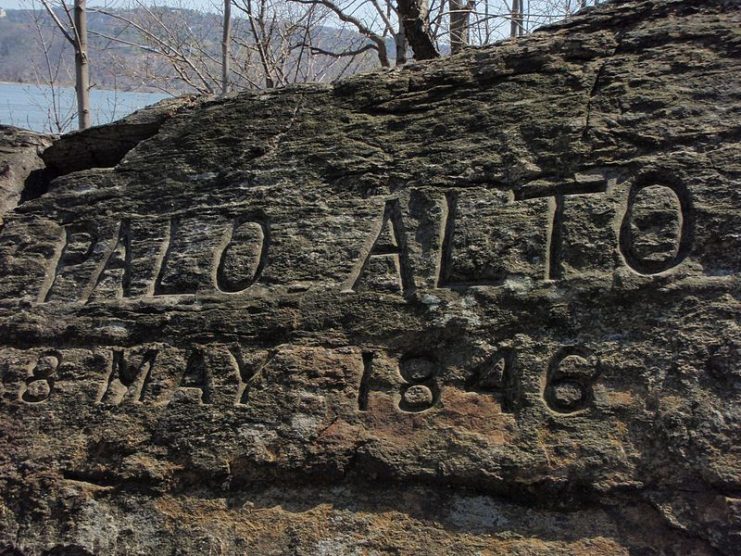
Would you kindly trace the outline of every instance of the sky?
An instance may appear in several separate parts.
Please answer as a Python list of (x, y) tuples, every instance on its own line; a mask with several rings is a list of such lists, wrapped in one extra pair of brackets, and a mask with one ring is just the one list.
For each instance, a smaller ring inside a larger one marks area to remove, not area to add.
[[(218, 0), (187, 0), (187, 4), (199, 9), (206, 11), (217, 11), (215, 5), (222, 5), (224, 1)], [(32, 0), (0, 0), (0, 8), (7, 9), (18, 9), (31, 7), (33, 3)], [(157, 5), (183, 5), (183, 0), (157, 0)], [(108, 6), (118, 4), (124, 2), (108, 1), (102, 1), (98, 2), (94, 0), (88, 0), (88, 6), (107, 4)], [(73, 0), (69, 0), (69, 4), (73, 4)]]

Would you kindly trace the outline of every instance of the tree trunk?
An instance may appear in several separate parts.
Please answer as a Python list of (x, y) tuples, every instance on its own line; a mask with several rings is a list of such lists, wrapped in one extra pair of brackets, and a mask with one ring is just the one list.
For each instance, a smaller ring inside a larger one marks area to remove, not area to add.
[(525, 34), (524, 25), (524, 0), (512, 0), (511, 18), (511, 26), (510, 37), (514, 38)]
[(396, 59), (396, 66), (401, 66), (407, 63), (407, 51), (408, 45), (405, 34), (404, 30), (404, 26), (401, 21), (399, 24), (399, 29), (394, 38), (395, 40), (395, 47), (396, 51), (395, 55)]
[(471, 9), (471, 3), (467, 0), (450, 0), (450, 34), (451, 54), (455, 54), (461, 51), (469, 42), (469, 17)]
[(75, 48), (76, 96), (77, 96), (79, 129), (85, 129), (91, 126), (91, 119), (89, 95), (90, 94), (88, 48), (87, 23), (86, 0), (75, 0), (74, 4)]
[(512, 0), (510, 19), (510, 25), (511, 23), (510, 32), (510, 37), (514, 39), (517, 35), (517, 16), (518, 12), (519, 0)]
[(228, 93), (229, 85), (230, 59), (231, 25), (231, 4), (232, 0), (224, 0), (223, 26), (222, 47), (222, 94), (225, 95)]
[(519, 0), (518, 28), (518, 35), (521, 36), (525, 35), (524, 12), (524, 8), (525, 0)]
[(427, 0), (398, 0), (398, 7), (399, 17), (402, 21), (407, 40), (413, 51), (416, 60), (422, 60), (440, 57), (429, 30), (428, 10)]

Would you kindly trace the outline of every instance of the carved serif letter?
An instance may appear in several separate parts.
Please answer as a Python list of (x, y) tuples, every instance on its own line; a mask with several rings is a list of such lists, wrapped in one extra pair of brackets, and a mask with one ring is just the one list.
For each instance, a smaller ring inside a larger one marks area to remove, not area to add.
[(220, 249), (216, 249), (214, 283), (215, 287), (221, 292), (234, 294), (243, 292), (258, 280), (267, 262), (269, 239), (269, 229), (266, 223), (262, 221), (249, 221), (236, 219), (226, 232)]
[(690, 196), (685, 187), (678, 185), (645, 184), (633, 186), (630, 191), (627, 206), (620, 228), (619, 248), (624, 260), (629, 267), (640, 274), (657, 274), (677, 266), (688, 256), (692, 243), (693, 227)]
[(138, 365), (133, 363), (131, 353), (128, 360), (122, 350), (114, 350), (112, 355), (111, 368), (103, 389), (98, 398), (98, 403), (118, 405), (126, 401), (130, 403), (142, 403), (146, 387), (149, 381), (156, 356), (156, 351), (152, 350), (146, 351), (141, 357)]
[(413, 278), (407, 256), (406, 242), (400, 208), (398, 199), (389, 199), (385, 204), (382, 217), (375, 227), (368, 241), (361, 252), (361, 256), (348, 279), (343, 285), (343, 291), (358, 291), (366, 277), (374, 276), (372, 289), (392, 291), (400, 291), (406, 294), (414, 289)]
[(98, 270), (93, 277), (91, 285), (91, 292), (86, 301), (110, 298), (119, 299), (129, 296), (131, 255), (130, 238), (130, 226), (128, 221), (124, 221), (120, 224), (116, 238)]
[(195, 398), (195, 401), (199, 404), (212, 404), (214, 391), (212, 374), (206, 363), (204, 350), (200, 348), (194, 348), (187, 361), (186, 367), (179, 384), (175, 396), (182, 400)]
[(251, 388), (254, 384), (261, 376), (262, 372), (270, 362), (274, 356), (276, 352), (263, 352), (256, 354), (248, 354), (243, 351), (239, 345), (229, 349), (229, 353), (234, 361), (239, 382), (238, 390), (235, 405), (244, 406), (248, 404)]
[(84, 222), (64, 226), (64, 243), (62, 249), (57, 251), (57, 255), (52, 262), (53, 267), (48, 270), (46, 279), (42, 285), (39, 294), (38, 302), (44, 302), (52, 300), (57, 300), (71, 302), (77, 301), (80, 295), (79, 277), (74, 274), (67, 277), (65, 271), (87, 262), (91, 257), (98, 240), (97, 230), (90, 223)]
[(557, 187), (538, 188), (534, 187), (526, 187), (515, 192), (515, 200), (524, 200), (544, 197), (549, 198), (549, 212), (550, 218), (548, 240), (546, 250), (545, 280), (557, 280), (562, 278), (562, 267), (561, 263), (564, 205), (566, 196), (571, 195), (602, 193), (606, 191), (608, 182), (601, 176), (583, 181), (577, 181)]

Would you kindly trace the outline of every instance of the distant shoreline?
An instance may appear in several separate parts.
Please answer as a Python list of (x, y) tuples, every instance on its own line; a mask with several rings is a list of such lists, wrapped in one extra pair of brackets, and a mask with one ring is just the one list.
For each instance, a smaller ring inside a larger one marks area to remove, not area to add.
[[(74, 88), (60, 87), (55, 91), (56, 101), (53, 105), (49, 88), (31, 83), (0, 81), (0, 124), (18, 127), (42, 133), (62, 133), (75, 129), (77, 104)], [(102, 89), (94, 89), (90, 97), (90, 106), (93, 125), (101, 125), (122, 118), (139, 109), (155, 104), (169, 95), (161, 93), (146, 93), (135, 91), (113, 91)]]
[[(178, 95), (158, 90), (150, 90), (132, 89), (128, 90), (122, 89), (107, 89), (94, 87), (91, 91), (97, 91), (111, 93), (142, 94), (158, 94), (173, 97)], [(40, 84), (32, 82), (17, 82), (0, 80), (0, 85), (15, 85), (44, 88), (51, 88), (46, 84)], [(65, 89), (74, 89), (74, 84), (69, 85), (59, 84), (54, 87)], [(185, 91), (179, 94), (186, 94)]]

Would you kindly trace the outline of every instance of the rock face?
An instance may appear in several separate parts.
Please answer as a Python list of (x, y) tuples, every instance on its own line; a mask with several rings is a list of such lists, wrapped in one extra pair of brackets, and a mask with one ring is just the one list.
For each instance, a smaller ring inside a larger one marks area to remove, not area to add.
[(164, 100), (146, 109), (140, 110), (116, 122), (70, 133), (54, 143), (42, 153), (45, 166), (57, 175), (64, 174), (95, 167), (112, 167), (119, 163), (125, 154), (141, 142), (155, 135), (165, 122), (176, 115), (186, 113), (203, 102), (203, 98), (187, 96)]
[(111, 169), (88, 168), (54, 179), (47, 192), (7, 213), (0, 235), (0, 546), (9, 554), (732, 554), (739, 549), (741, 490), (739, 446), (741, 212), (739, 106), (741, 24), (737, 2), (715, 0), (616, 1), (528, 37), (397, 71), (356, 77), (333, 86), (307, 86), (208, 102), (171, 117)]
[(44, 192), (48, 178), (48, 171), (45, 164), (40, 156), (43, 151), (52, 144), (53, 137), (37, 134), (13, 127), (0, 125), (0, 226), (3, 221), (3, 215), (13, 209), (22, 201), (28, 199), (21, 199), (24, 193), (27, 198), (37, 196)]

